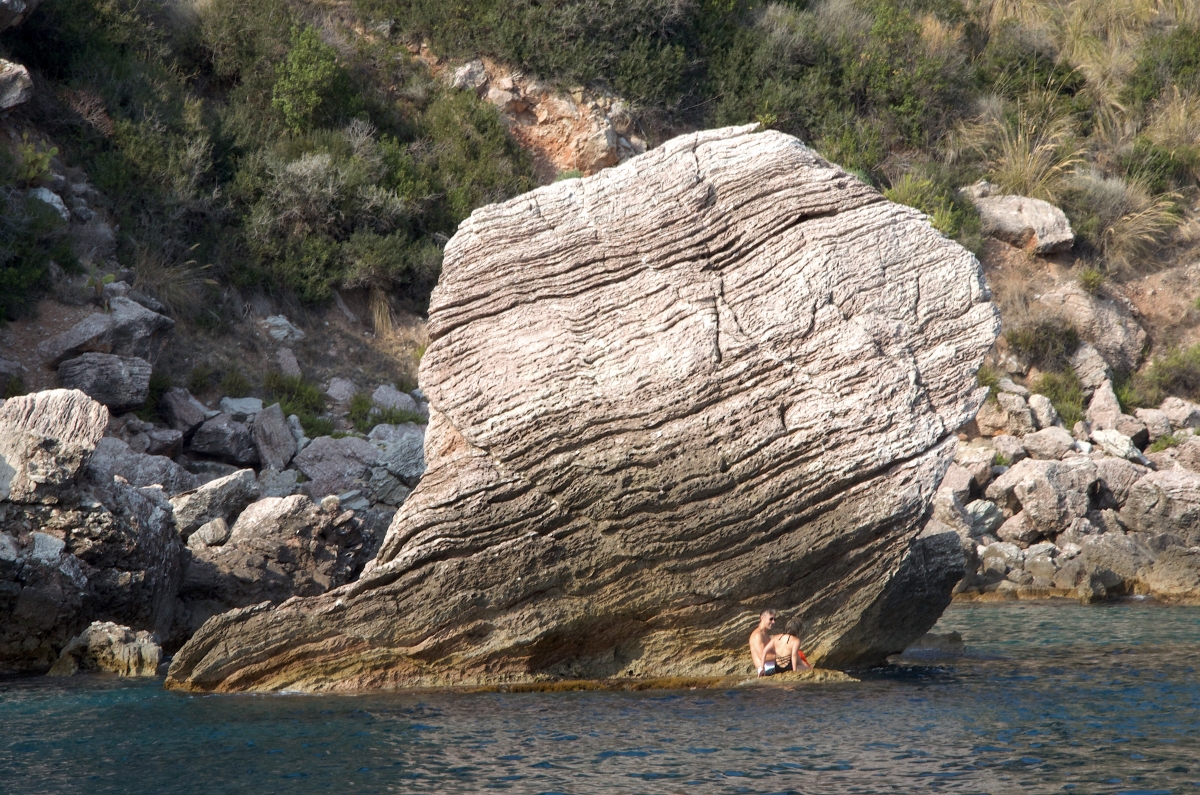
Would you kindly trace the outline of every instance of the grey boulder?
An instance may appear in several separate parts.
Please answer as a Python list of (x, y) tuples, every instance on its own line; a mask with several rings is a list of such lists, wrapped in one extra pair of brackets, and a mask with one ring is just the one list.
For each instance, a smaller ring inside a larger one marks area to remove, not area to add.
[(258, 459), (264, 468), (281, 471), (291, 462), (297, 451), (297, 445), (278, 402), (265, 409), (261, 409), (255, 416), (252, 428), (253, 441), (258, 454)]
[(1033, 253), (1041, 255), (1070, 251), (1074, 242), (1074, 234), (1064, 213), (1058, 208), (1043, 200), (1011, 195), (988, 195), (972, 199), (982, 220), (982, 232), (1017, 247), (1027, 248)]
[(197, 477), (167, 457), (133, 452), (125, 442), (113, 437), (105, 437), (99, 441), (87, 465), (88, 478), (98, 483), (107, 484), (119, 476), (135, 487), (161, 486), (169, 497), (198, 488), (199, 482)]
[(221, 414), (205, 422), (195, 431), (190, 443), (190, 450), (235, 465), (243, 466), (259, 462), (258, 453), (251, 430), (245, 425), (236, 421), (229, 414)]
[(245, 469), (209, 482), (192, 491), (170, 498), (180, 535), (186, 539), (201, 526), (217, 518), (231, 521), (249, 504), (259, 497), (259, 486), (253, 470)]
[(168, 390), (160, 397), (159, 409), (173, 430), (177, 430), (187, 437), (208, 418), (209, 410), (185, 389), (176, 387)]
[(60, 382), (65, 389), (78, 389), (111, 409), (115, 413), (122, 413), (141, 407), (147, 399), (152, 369), (150, 363), (137, 357), (128, 357), (99, 353), (86, 353), (76, 358), (65, 360), (59, 365), (58, 374)]
[(66, 332), (42, 342), (38, 348), (39, 356), (48, 363), (56, 364), (73, 355), (91, 351), (140, 358), (154, 363), (163, 343), (175, 324), (170, 318), (151, 311), (127, 298), (118, 296), (110, 299), (110, 311), (92, 313)]
[(345, 437), (338, 439), (330, 437), (319, 437), (306, 446), (294, 459), (295, 466), (310, 480), (303, 485), (303, 491), (316, 501), (325, 496), (340, 494), (353, 489), (355, 483), (367, 473), (370, 467), (376, 465), (380, 458), (380, 451), (371, 443), (356, 437)]

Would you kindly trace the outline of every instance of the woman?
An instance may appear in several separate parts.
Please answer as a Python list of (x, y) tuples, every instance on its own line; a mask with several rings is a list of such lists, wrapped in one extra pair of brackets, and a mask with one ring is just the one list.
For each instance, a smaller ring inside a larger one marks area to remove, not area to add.
[(773, 651), (775, 659), (775, 672), (779, 673), (802, 670), (813, 670), (801, 649), (798, 634), (802, 629), (802, 622), (798, 619), (792, 619), (787, 622), (784, 634), (773, 636), (767, 651)]

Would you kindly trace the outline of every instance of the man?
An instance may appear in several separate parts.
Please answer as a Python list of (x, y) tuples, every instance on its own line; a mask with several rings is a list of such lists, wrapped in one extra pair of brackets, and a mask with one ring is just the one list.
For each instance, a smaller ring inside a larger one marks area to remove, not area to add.
[(775, 655), (773, 649), (767, 649), (772, 640), (770, 631), (776, 619), (776, 611), (768, 609), (763, 611), (760, 615), (760, 622), (750, 636), (749, 644), (752, 657), (758, 676), (771, 676), (775, 671)]

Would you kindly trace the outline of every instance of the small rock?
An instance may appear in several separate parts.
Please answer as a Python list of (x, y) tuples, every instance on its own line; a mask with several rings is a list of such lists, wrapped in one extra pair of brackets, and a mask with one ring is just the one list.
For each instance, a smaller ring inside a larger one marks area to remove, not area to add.
[(1023, 548), (1042, 536), (1042, 531), (1031, 523), (1025, 511), (1021, 511), (1005, 521), (995, 534), (1003, 541), (1013, 543)]
[(1075, 448), (1075, 440), (1064, 428), (1052, 426), (1025, 436), (1021, 441), (1028, 454), (1035, 459), (1044, 460), (1059, 460)]
[(273, 315), (262, 321), (267, 333), (272, 339), (282, 342), (295, 342), (304, 339), (306, 334), (294, 325), (283, 315)]
[(286, 497), (299, 493), (300, 487), (298, 480), (298, 473), (294, 470), (277, 471), (272, 469), (265, 468), (259, 472), (258, 481), (261, 498), (276, 497)]
[(208, 409), (191, 395), (186, 389), (176, 387), (168, 390), (159, 399), (159, 410), (172, 428), (188, 436), (208, 418)]
[(980, 555), (985, 561), (992, 558), (999, 558), (1010, 568), (1022, 568), (1024, 563), (1024, 551), (1015, 544), (1007, 542), (999, 542), (988, 545)]
[(69, 222), (70, 218), (70, 213), (62, 199), (57, 194), (45, 187), (31, 188), (27, 193), (28, 196), (49, 206), (61, 217), (64, 222)]
[(291, 348), (280, 348), (276, 355), (276, 361), (282, 374), (289, 377), (298, 378), (302, 376), (302, 372), (297, 359)]
[(32, 81), (26, 67), (0, 58), (0, 111), (6, 110), (28, 101), (32, 95), (33, 87)]
[(297, 445), (279, 404), (276, 403), (266, 409), (260, 410), (255, 416), (252, 432), (259, 460), (264, 467), (276, 470), (283, 470), (291, 462), (297, 451)]
[(1074, 242), (1074, 235), (1065, 214), (1058, 208), (1042, 200), (1010, 195), (981, 197), (973, 200), (981, 219), (984, 233), (1020, 248), (1027, 248), (1034, 254), (1043, 255), (1071, 250)]
[(1092, 435), (1093, 441), (1105, 452), (1109, 455), (1144, 464), (1149, 464), (1140, 451), (1129, 437), (1116, 430), (1095, 430)]
[(392, 474), (406, 483), (409, 487), (414, 487), (425, 471), (424, 447), (424, 427), (411, 423), (405, 423), (400, 425), (380, 425), (373, 429), (368, 438), (377, 443), (383, 451), (378, 460), (379, 464), (387, 468)]
[(183, 440), (183, 433), (174, 429), (164, 428), (154, 428), (146, 432), (147, 440), (146, 453), (153, 456), (163, 456), (169, 458), (173, 458), (182, 452)]
[(326, 389), (326, 394), (333, 400), (338, 403), (348, 403), (358, 391), (357, 388), (353, 382), (343, 378), (335, 377), (329, 383)]
[(477, 91), (489, 81), (483, 61), (477, 59), (469, 62), (457, 68), (453, 73), (451, 84), (453, 88)]
[(1040, 430), (1063, 425), (1061, 419), (1049, 398), (1036, 394), (1029, 397), (1028, 404), (1036, 425)]
[(986, 488), (992, 479), (992, 466), (994, 462), (996, 453), (995, 449), (985, 442), (978, 440), (970, 443), (959, 442), (956, 449), (954, 462), (970, 473), (972, 478), (980, 489)]
[(134, 487), (161, 486), (169, 497), (195, 489), (200, 485), (197, 477), (169, 458), (161, 455), (134, 452), (127, 444), (114, 437), (105, 437), (99, 441), (87, 465), (87, 473), (92, 482), (104, 485), (111, 484), (116, 477), (120, 477)]
[(237, 398), (223, 397), (220, 401), (220, 410), (229, 415), (237, 422), (245, 422), (259, 413), (263, 408), (262, 400), (255, 398)]
[(417, 403), (411, 396), (390, 385), (380, 385), (372, 395), (372, 404), (382, 409), (392, 409), (415, 413), (417, 409)]
[(975, 500), (965, 505), (965, 511), (969, 519), (972, 536), (981, 536), (987, 534), (994, 534), (1005, 522), (1003, 514), (995, 504), (986, 500)]
[(337, 496), (341, 510), (358, 511), (365, 510), (370, 507), (370, 501), (365, 498), (360, 490), (353, 490)]
[(1090, 344), (1085, 342), (1080, 344), (1071, 359), (1071, 364), (1084, 390), (1085, 397), (1089, 398), (1105, 381), (1111, 381), (1113, 375), (1108, 364), (1098, 350)]
[(314, 499), (351, 490), (357, 480), (365, 475), (369, 468), (376, 465), (380, 457), (380, 451), (367, 441), (354, 437), (335, 439), (331, 437), (321, 437), (312, 441), (294, 460), (295, 466), (309, 478), (309, 482), (303, 485), (304, 492)]
[(997, 453), (1005, 459), (1009, 465), (1014, 464), (1027, 456), (1026, 449), (1023, 445), (1021, 440), (1013, 436), (1005, 434), (995, 436), (992, 440), (992, 444)]
[(32, 558), (47, 565), (55, 565), (65, 549), (65, 541), (55, 536), (40, 532), (33, 532), (32, 537), (34, 542), (31, 554)]
[(1172, 426), (1165, 412), (1159, 409), (1152, 409), (1140, 408), (1135, 410), (1135, 417), (1145, 425), (1149, 439), (1152, 442), (1161, 437), (1172, 434)]
[(403, 482), (390, 473), (386, 467), (376, 467), (371, 470), (371, 474), (366, 487), (366, 491), (372, 502), (398, 507), (404, 503), (411, 491)]
[(1173, 428), (1177, 430), (1200, 428), (1200, 406), (1189, 401), (1176, 397), (1169, 397), (1162, 402), (1160, 409), (1167, 418)]
[(1010, 378), (1000, 378), (997, 382), (997, 387), (1000, 392), (1015, 394), (1026, 399), (1030, 397), (1030, 393), (1028, 389), (1015, 383)]
[(287, 419), (288, 427), (296, 443), (297, 452), (302, 451), (310, 441), (306, 435), (301, 422), (297, 415), (289, 415)]
[(218, 517), (202, 525), (187, 538), (187, 547), (194, 549), (223, 545), (230, 537), (230, 528), (226, 520)]

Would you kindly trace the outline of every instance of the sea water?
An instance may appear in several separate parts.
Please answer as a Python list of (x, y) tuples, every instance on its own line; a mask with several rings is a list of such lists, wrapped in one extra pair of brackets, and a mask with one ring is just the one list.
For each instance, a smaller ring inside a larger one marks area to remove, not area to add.
[(628, 693), (281, 695), (205, 696), (165, 692), (159, 682), (96, 677), (0, 681), (0, 793), (458, 793), (500, 789), (518, 793), (1053, 793), (1200, 793), (1200, 609), (1131, 603), (1103, 606), (1013, 603), (951, 606), (935, 631), (962, 633), (968, 654), (954, 659), (908, 661), (860, 673), (861, 683), (799, 687)]

